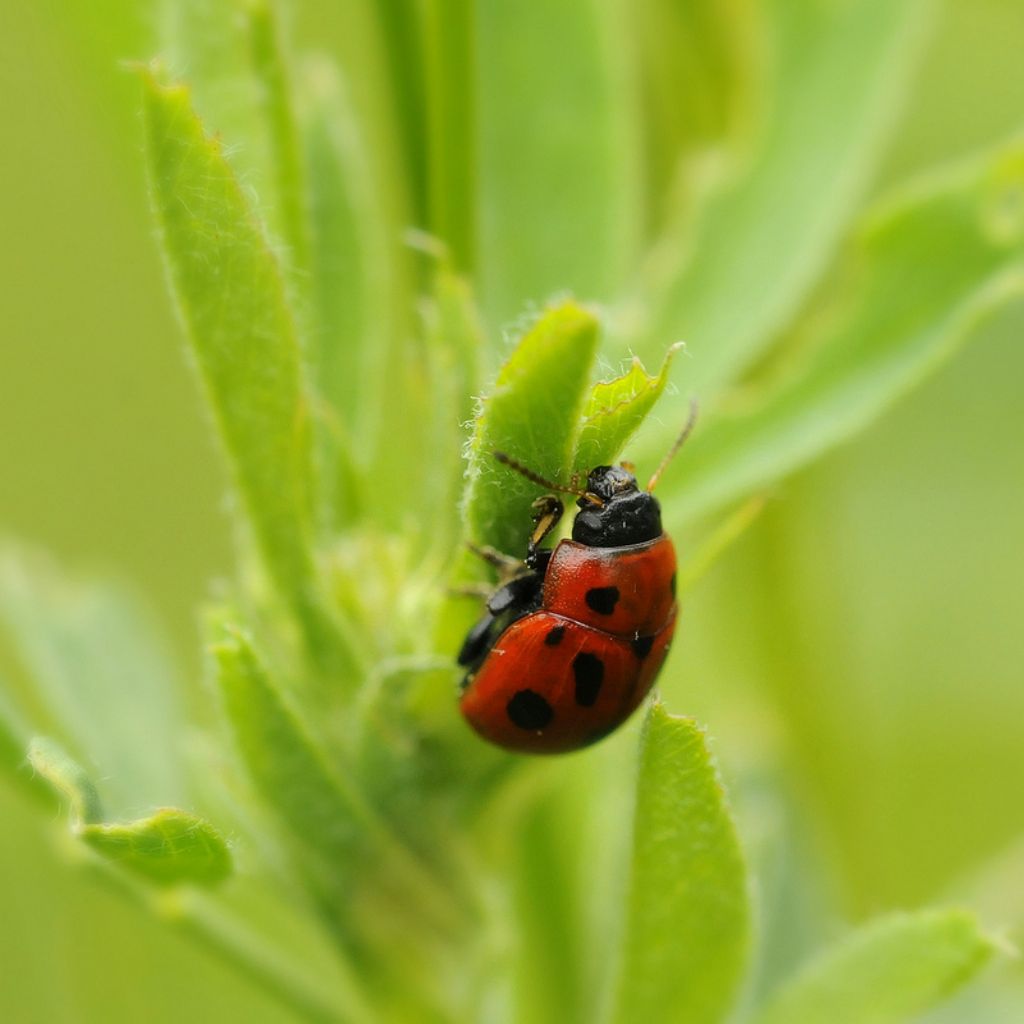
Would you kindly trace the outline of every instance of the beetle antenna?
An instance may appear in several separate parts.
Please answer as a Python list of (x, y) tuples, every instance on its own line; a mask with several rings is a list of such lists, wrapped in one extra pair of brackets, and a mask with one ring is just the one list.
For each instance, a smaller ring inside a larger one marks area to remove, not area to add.
[(571, 494), (585, 499), (599, 505), (603, 504), (597, 496), (580, 489), (559, 484), (549, 480), (541, 476), (504, 452), (494, 450), (493, 455), (497, 461), (513, 470), (532, 482), (553, 491)]
[(697, 398), (691, 398), (689, 408), (689, 414), (682, 430), (649, 481), (646, 489), (648, 493), (653, 492), (662, 474), (671, 461), (678, 452), (692, 432), (696, 423), (699, 409)]

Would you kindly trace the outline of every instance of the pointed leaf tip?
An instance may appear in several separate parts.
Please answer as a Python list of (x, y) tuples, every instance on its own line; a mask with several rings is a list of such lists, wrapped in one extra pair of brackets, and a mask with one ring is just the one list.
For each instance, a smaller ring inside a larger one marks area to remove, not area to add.
[(204, 820), (186, 812), (172, 808), (162, 808), (149, 817), (122, 824), (92, 824), (82, 827), (78, 834), (85, 844), (108, 860), (158, 885), (170, 885), (186, 883), (207, 886), (219, 883), (232, 873), (232, 859), (228, 845), (220, 833)]
[(482, 403), (470, 449), (469, 479), (464, 508), (472, 538), (512, 554), (523, 550), (530, 521), (530, 505), (541, 489), (514, 472), (497, 467), (492, 456), (495, 451), (505, 451), (542, 476), (558, 481), (567, 476), (579, 424), (579, 417), (597, 346), (599, 323), (594, 315), (576, 302), (567, 301), (544, 312), (516, 346), (498, 374), (491, 394)]
[(685, 344), (679, 341), (668, 349), (659, 372), (652, 376), (647, 373), (641, 361), (634, 356), (629, 369), (622, 375), (612, 380), (595, 384), (583, 409), (583, 421), (573, 465), (577, 471), (586, 472), (596, 466), (609, 464), (619, 455), (650, 412), (665, 389), (673, 357)]

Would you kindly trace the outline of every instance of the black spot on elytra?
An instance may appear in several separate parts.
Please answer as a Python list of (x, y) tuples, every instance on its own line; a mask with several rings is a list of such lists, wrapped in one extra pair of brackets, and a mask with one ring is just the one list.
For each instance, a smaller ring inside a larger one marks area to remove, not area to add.
[(507, 713), (510, 720), (518, 727), (524, 730), (533, 731), (541, 730), (550, 723), (554, 715), (552, 707), (544, 697), (529, 689), (517, 691), (507, 703)]
[(631, 640), (631, 645), (638, 659), (642, 660), (646, 658), (652, 647), (655, 637), (653, 636), (641, 636)]
[(620, 596), (619, 589), (615, 586), (590, 588), (585, 595), (586, 604), (597, 613), (604, 615), (612, 615)]
[(552, 628), (545, 637), (544, 641), (545, 645), (552, 646), (557, 646), (561, 641), (564, 635), (566, 626), (560, 625)]
[(581, 652), (573, 659), (573, 669), (575, 680), (575, 700), (578, 705), (585, 707), (593, 706), (599, 695), (603, 681), (604, 671), (604, 664), (597, 655), (587, 652)]
[(675, 571), (671, 577), (670, 584), (670, 591), (673, 598), (677, 597), (676, 596), (677, 588), (677, 575)]

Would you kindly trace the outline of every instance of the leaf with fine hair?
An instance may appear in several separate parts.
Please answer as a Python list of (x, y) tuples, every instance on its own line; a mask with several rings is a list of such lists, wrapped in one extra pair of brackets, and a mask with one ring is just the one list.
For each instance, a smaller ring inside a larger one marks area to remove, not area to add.
[(676, 521), (693, 518), (772, 483), (863, 428), (899, 397), (950, 357), (988, 313), (1024, 293), (1024, 224), (1015, 205), (1024, 189), (1024, 145), (1015, 143), (922, 183), (875, 209), (850, 242), (836, 279), (838, 285), (794, 338), (802, 346), (786, 372), (759, 403), (733, 416), (722, 415), (697, 433), (661, 492), (668, 513)]
[(232, 870), (232, 861), (229, 849), (222, 836), (208, 823), (195, 815), (173, 808), (162, 808), (147, 817), (124, 823), (92, 823), (81, 826), (77, 831), (79, 838), (91, 849), (110, 862), (157, 885), (165, 886), (186, 883), (208, 886), (217, 884), (227, 878)]
[(597, 343), (599, 325), (591, 313), (571, 300), (544, 312), (522, 338), (498, 374), (491, 394), (482, 402), (469, 452), (468, 480), (463, 511), (472, 540), (512, 554), (525, 554), (525, 542), (529, 529), (532, 502), (544, 489), (494, 461), (494, 452), (504, 452), (547, 479), (563, 484), (579, 425), (579, 415)]
[(164, 83), (152, 69), (144, 74), (144, 118), (153, 197), (173, 289), (216, 421), (265, 566), (284, 602), (295, 613), (311, 653), (321, 662), (345, 670), (350, 682), (354, 659), (321, 604), (312, 558), (315, 491), (309, 401), (303, 376), (299, 342), (280, 267), (219, 142), (206, 134), (184, 86)]
[(295, 196), (287, 182), (288, 172), (282, 173), (280, 141), (282, 86), (288, 74), (281, 61), (275, 81), (273, 51), (281, 52), (277, 42), (277, 28), (270, 0), (222, 0), (213, 4), (200, 0), (161, 0), (159, 26), (160, 53), (173, 77), (189, 83), (195, 108), (210, 133), (226, 141), (226, 159), (249, 191), (249, 197), (275, 243), (286, 246), (284, 254), (289, 263), (302, 249), (296, 247), (293, 218)]
[(314, 854), (316, 870), (326, 876), (329, 864), (340, 873), (353, 858), (360, 841), (360, 820), (367, 812), (358, 796), (328, 767), (327, 760), (299, 719), (286, 704), (247, 637), (240, 630), (225, 626), (213, 646), (217, 669), (217, 680), (237, 748), (260, 795), (288, 828), (301, 847)]
[(865, 925), (842, 942), (810, 962), (791, 981), (785, 983), (754, 1018), (755, 1024), (902, 1024), (933, 1007), (972, 979), (994, 954), (996, 943), (982, 932), (972, 914), (956, 910), (926, 910), (908, 914), (894, 914)]
[(146, 817), (126, 822), (106, 822), (98, 792), (88, 773), (55, 742), (45, 737), (36, 737), (31, 741), (28, 752), (28, 764), (69, 804), (72, 834), (107, 863), (160, 886), (191, 884), (210, 886), (222, 881), (232, 872), (232, 859), (226, 842), (210, 824), (193, 814), (173, 808), (163, 808)]
[(62, 749), (59, 744), (46, 737), (34, 737), (29, 746), (27, 760), (33, 771), (46, 780), (54, 790), (69, 805), (73, 827), (100, 821), (103, 816), (102, 806), (98, 792), (87, 772)]
[(319, 741), (284, 698), (246, 634), (222, 620), (213, 648), (219, 686), (238, 751), (256, 790), (281, 822), (300, 858), (309, 880), (346, 928), (351, 922), (344, 900), (351, 894), (350, 882), (358, 865), (371, 855), (390, 882), (414, 891), (425, 913), (445, 922), (462, 911), (450, 890), (441, 888), (380, 812), (379, 808), (370, 803), (356, 782), (333, 765)]
[(269, 160), (272, 170), (283, 239), (289, 248), (289, 264), (303, 269), (308, 266), (308, 230), (301, 148), (292, 89), (292, 71), (280, 17), (273, 0), (248, 0), (244, 9), (252, 70), (268, 136)]
[(401, 303), (389, 229), (360, 126), (356, 120), (344, 79), (330, 62), (318, 58), (304, 64), (301, 91), (305, 114), (301, 128), (310, 210), (310, 361), (318, 390), (344, 428), (344, 436), (362, 445), (369, 435), (369, 421), (377, 415), (371, 406), (385, 372), (389, 340), (399, 321), (397, 310)]
[(691, 1024), (719, 1024), (734, 1001), (749, 954), (751, 921), (750, 896), (747, 869), (719, 774), (702, 729), (692, 720), (669, 715), (659, 703), (650, 709), (643, 737), (637, 791), (632, 865), (623, 953), (612, 1020), (618, 1024), (650, 1020)]
[(649, 376), (640, 360), (634, 357), (628, 372), (610, 381), (596, 383), (582, 411), (583, 419), (573, 463), (574, 469), (585, 473), (597, 466), (610, 464), (620, 453), (642, 423), (665, 389), (673, 356), (683, 345), (677, 344), (670, 347), (656, 376)]

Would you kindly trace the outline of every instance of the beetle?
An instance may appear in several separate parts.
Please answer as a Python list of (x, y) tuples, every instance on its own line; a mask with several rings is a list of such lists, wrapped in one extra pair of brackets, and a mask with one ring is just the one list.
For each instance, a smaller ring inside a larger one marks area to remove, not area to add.
[(671, 539), (662, 530), (660, 506), (652, 492), (661, 474), (695, 426), (697, 403), (692, 403), (686, 425), (643, 491), (629, 462), (590, 469), (584, 488), (561, 486), (542, 477), (503, 452), (493, 453), (499, 462), (547, 490), (577, 496), (571, 539), (562, 539), (554, 549), (540, 547), (560, 522), (565, 508), (555, 492), (544, 495), (533, 503), (533, 527), (522, 562), (488, 548), (470, 547), (499, 570), (504, 582), (487, 598), (484, 616), (468, 631), (456, 661), (466, 670), (459, 696), (460, 713), (480, 736), (503, 748), (522, 753), (545, 754), (566, 752), (586, 747), (614, 731), (634, 712), (650, 691), (669, 651), (677, 619), (675, 550)]

